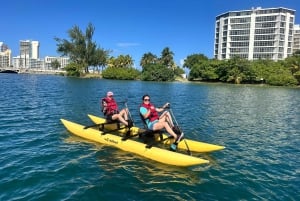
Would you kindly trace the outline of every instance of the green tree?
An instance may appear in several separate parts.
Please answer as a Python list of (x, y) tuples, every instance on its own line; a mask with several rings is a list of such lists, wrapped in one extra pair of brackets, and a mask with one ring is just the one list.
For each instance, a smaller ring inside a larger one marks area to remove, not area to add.
[(107, 68), (106, 69), (102, 71), (102, 77), (108, 79), (131, 80), (139, 79), (140, 75), (140, 71), (137, 70), (133, 68), (133, 60), (131, 56), (129, 55), (120, 55), (117, 57), (110, 57), (108, 60)]
[(57, 37), (53, 38), (57, 43), (57, 51), (63, 55), (69, 56), (71, 61), (81, 66), (80, 73), (82, 70), (86, 73), (90, 72), (88, 70), (89, 66), (96, 66), (105, 64), (105, 61), (108, 56), (108, 52), (98, 47), (96, 43), (92, 40), (95, 28), (90, 22), (85, 31), (85, 33), (76, 25), (68, 31), (68, 33), (70, 40), (65, 39), (61, 39)]
[(164, 65), (160, 64), (148, 64), (143, 68), (141, 76), (141, 80), (148, 81), (173, 81), (174, 79), (174, 71)]
[(176, 76), (181, 76), (182, 74), (186, 74), (185, 73), (184, 69), (181, 68), (177, 66), (174, 70), (175, 77)]
[(51, 62), (51, 67), (54, 69), (58, 69), (60, 66), (61, 68), (61, 66), (60, 62), (56, 59), (55, 60)]
[(256, 60), (258, 61), (253, 61), (251, 65), (254, 72), (257, 78), (258, 77), (263, 78), (266, 84), (280, 86), (290, 86), (295, 85), (297, 84), (297, 80), (295, 79), (291, 73), (289, 68), (284, 65), (284, 62), (278, 62), (270, 60)]
[(103, 72), (103, 68), (107, 65), (108, 61), (108, 59), (110, 51), (108, 50), (104, 50), (100, 48), (97, 48), (95, 54), (93, 54), (94, 59), (93, 57), (92, 61), (95, 62), (90, 65), (94, 67), (94, 70), (100, 71), (100, 69), (101, 67)]
[(255, 75), (251, 68), (250, 67), (250, 63), (248, 60), (242, 59), (238, 57), (235, 57), (228, 60), (223, 60), (217, 68), (216, 72), (218, 75), (220, 80), (224, 82), (234, 83), (238, 84), (244, 82), (252, 82), (253, 79), (255, 79)]
[(300, 50), (296, 50), (293, 54), (293, 56), (300, 56)]
[(189, 69), (191, 69), (196, 65), (198, 65), (209, 60), (205, 55), (201, 54), (194, 54), (187, 56), (187, 57), (184, 61), (183, 67), (185, 67)]
[(271, 69), (268, 74), (268, 78), (267, 78), (266, 82), (271, 85), (282, 86), (292, 86), (297, 84), (298, 83), (297, 81), (292, 74), (289, 68), (285, 67), (283, 63), (275, 62), (273, 62), (273, 64), (271, 67)]
[(216, 61), (212, 61), (206, 60), (208, 61), (202, 61), (202, 62), (198, 64), (194, 64), (190, 72), (189, 79), (190, 80), (196, 80), (211, 81), (215, 81), (219, 78), (217, 73), (216, 72), (216, 67), (215, 65)]
[(116, 58), (115, 63), (116, 61), (116, 67), (124, 68), (128, 68), (133, 67), (133, 64), (134, 62), (131, 56), (129, 55), (120, 55)]
[(174, 70), (176, 68), (176, 64), (175, 64), (173, 56), (174, 56), (174, 53), (170, 50), (171, 49), (167, 47), (163, 49), (161, 53), (160, 63), (165, 66)]
[(242, 82), (251, 82), (254, 77), (255, 77), (253, 72), (250, 67), (250, 63), (248, 60), (237, 57), (235, 57), (229, 60), (229, 64), (231, 69), (228, 73), (229, 76), (228, 79), (229, 82), (233, 82), (237, 84), (241, 83)]
[(71, 76), (78, 77), (80, 76), (80, 72), (82, 68), (81, 64), (74, 63), (70, 63), (64, 68), (67, 72), (67, 76)]
[(137, 70), (131, 67), (127, 68), (119, 68), (109, 67), (102, 71), (102, 77), (106, 79), (110, 79), (127, 80), (134, 80), (139, 79), (140, 75), (140, 72)]
[(292, 56), (285, 59), (284, 64), (287, 68), (289, 68), (293, 76), (297, 79), (299, 85), (300, 81), (300, 50), (299, 50), (295, 52), (294, 52)]
[(128, 68), (133, 67), (134, 61), (130, 55), (120, 55), (117, 57), (110, 57), (108, 61), (108, 67), (117, 68)]
[(146, 53), (142, 56), (141, 62), (140, 60), (140, 65), (143, 69), (146, 65), (151, 64), (155, 64), (159, 61), (158, 60), (157, 56), (153, 54), (150, 52)]

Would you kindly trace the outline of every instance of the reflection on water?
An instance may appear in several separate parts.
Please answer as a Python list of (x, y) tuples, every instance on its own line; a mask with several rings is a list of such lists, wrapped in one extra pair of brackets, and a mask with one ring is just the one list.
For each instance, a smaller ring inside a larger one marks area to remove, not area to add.
[[(179, 200), (195, 200), (188, 195), (183, 196), (180, 187), (188, 188), (188, 186), (195, 187), (203, 182), (200, 177), (201, 175), (201, 171), (205, 171), (206, 167), (190, 170), (189, 168), (183, 168), (166, 165), (149, 160), (123, 151), (108, 147), (107, 148), (98, 153), (99, 167), (105, 172), (106, 172), (102, 179), (109, 181), (112, 180), (116, 180), (127, 177), (126, 184), (132, 187), (136, 193), (153, 193), (153, 197), (149, 196), (146, 200), (154, 199), (157, 192), (160, 194), (162, 193), (166, 195), (166, 199), (170, 200), (174, 199)], [(124, 185), (119, 183), (115, 183), (116, 187)], [(178, 188), (178, 191), (174, 191), (173, 187)], [(104, 157), (108, 155), (110, 157)]]

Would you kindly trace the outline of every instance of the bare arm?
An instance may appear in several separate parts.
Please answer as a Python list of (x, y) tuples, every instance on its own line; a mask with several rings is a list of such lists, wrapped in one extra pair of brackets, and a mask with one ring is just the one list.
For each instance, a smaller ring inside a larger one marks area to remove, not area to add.
[(164, 110), (169, 104), (169, 103), (165, 103), (167, 104), (164, 104), (164, 106), (159, 108), (156, 108), (157, 113), (158, 112), (160, 112), (164, 111)]

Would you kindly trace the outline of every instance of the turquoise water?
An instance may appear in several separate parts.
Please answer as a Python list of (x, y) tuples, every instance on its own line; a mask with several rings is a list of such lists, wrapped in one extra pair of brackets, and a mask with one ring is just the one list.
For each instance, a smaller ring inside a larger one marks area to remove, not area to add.
[[(0, 200), (134, 200), (300, 200), (299, 192), (300, 182), (300, 109), (299, 105), (300, 89), (257, 86), (178, 83), (165, 83), (130, 81), (117, 81), (94, 79), (80, 79), (46, 75), (0, 74)], [(87, 125), (92, 124), (86, 114), (102, 115), (99, 109), (99, 98), (105, 95), (107, 90), (112, 90), (119, 101), (128, 99), (128, 105), (136, 124), (142, 126), (138, 114), (138, 108), (143, 94), (150, 93), (152, 102), (159, 106), (170, 101), (174, 113), (187, 138), (226, 146), (226, 150), (200, 155), (212, 162), (208, 165), (203, 165), (187, 168), (179, 168), (158, 163), (111, 147), (81, 139), (68, 133), (58, 119), (63, 118)]]

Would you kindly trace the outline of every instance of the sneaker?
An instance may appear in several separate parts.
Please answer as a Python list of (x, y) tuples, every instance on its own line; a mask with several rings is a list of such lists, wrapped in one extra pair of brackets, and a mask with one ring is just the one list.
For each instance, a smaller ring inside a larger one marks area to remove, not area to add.
[(174, 133), (178, 135), (181, 134), (180, 129), (177, 125), (176, 125), (172, 127), (172, 129), (174, 132)]
[(184, 133), (183, 132), (177, 137), (176, 142), (180, 142), (183, 138), (184, 137)]
[(133, 127), (133, 122), (131, 120), (127, 120), (128, 122), (128, 126), (129, 128)]
[(173, 143), (172, 145), (171, 143), (170, 150), (172, 151), (176, 151), (177, 149), (177, 145)]

